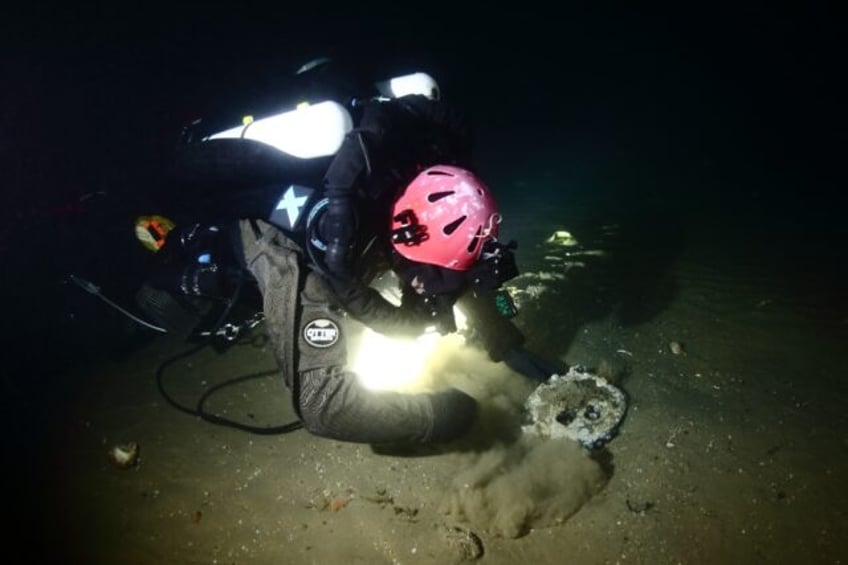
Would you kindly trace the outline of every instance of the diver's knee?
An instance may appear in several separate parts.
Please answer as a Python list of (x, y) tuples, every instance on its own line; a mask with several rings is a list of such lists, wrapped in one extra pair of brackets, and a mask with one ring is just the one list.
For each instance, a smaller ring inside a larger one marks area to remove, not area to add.
[(334, 437), (326, 425), (320, 414), (314, 410), (301, 408), (300, 413), (300, 419), (304, 430), (313, 435), (321, 437), (333, 438)]
[(298, 411), (303, 428), (309, 433), (317, 436), (328, 437), (330, 436), (328, 421), (328, 408), (327, 403), (321, 400), (321, 395), (315, 391), (304, 391), (302, 389), (298, 399)]

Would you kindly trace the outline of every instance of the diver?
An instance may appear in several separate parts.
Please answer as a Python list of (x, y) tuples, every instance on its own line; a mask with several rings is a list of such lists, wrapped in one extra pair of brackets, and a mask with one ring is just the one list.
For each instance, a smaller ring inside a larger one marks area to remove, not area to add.
[[(467, 316), (474, 338), (496, 363), (502, 361), (533, 380), (543, 381), (562, 368), (524, 349), (524, 337), (493, 297), (504, 282), (517, 275), (513, 244), (497, 240), (502, 215), (488, 186), (474, 173), (470, 126), (464, 113), (446, 104), (434, 79), (420, 71), (369, 84), (370, 90), (298, 103), (291, 111), (244, 119), (240, 126), (217, 132), (189, 131), (175, 158), (170, 195), (179, 194), (187, 204), (173, 214), (180, 220), (153, 228), (148, 216), (139, 230), (162, 259), (137, 296), (140, 306), (161, 323), (185, 331), (199, 320), (204, 298), (222, 299), (246, 278), (257, 288), (275, 356), (303, 426), (315, 435), (347, 441), (377, 444), (446, 442), (464, 435), (476, 420), (476, 399), (455, 388), (430, 393), (410, 394), (367, 390), (347, 365), (346, 335), (350, 317), (387, 336), (417, 336), (431, 328), (444, 334), (457, 331), (453, 308), (458, 303)], [(401, 303), (396, 306), (370, 285), (378, 276), (394, 272), (401, 285)], [(302, 67), (297, 76), (328, 71), (331, 61), (321, 60)]]

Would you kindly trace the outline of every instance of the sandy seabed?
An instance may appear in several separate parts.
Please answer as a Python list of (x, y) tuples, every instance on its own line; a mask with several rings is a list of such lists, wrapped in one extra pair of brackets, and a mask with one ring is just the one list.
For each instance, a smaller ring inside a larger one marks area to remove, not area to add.
[[(590, 454), (572, 442), (509, 441), (497, 430), (487, 442), (400, 454), (316, 437), (302, 430), (280, 435), (256, 435), (220, 426), (174, 410), (158, 392), (154, 375), (159, 364), (188, 346), (175, 340), (158, 339), (126, 360), (88, 368), (79, 378), (85, 385), (61, 419), (50, 426), (54, 437), (37, 487), (40, 496), (27, 529), (40, 545), (29, 552), (60, 556), (65, 563), (394, 563), (793, 563), (843, 563), (848, 561), (848, 418), (844, 409), (848, 327), (844, 320), (820, 319), (802, 296), (755, 269), (720, 264), (696, 242), (669, 262), (658, 281), (675, 288), (649, 316), (629, 321), (623, 294), (610, 290), (622, 281), (600, 235), (579, 247), (536, 246), (528, 250), (529, 270), (513, 284), (522, 310), (517, 320), (539, 352), (592, 368), (616, 382), (629, 395), (629, 411), (617, 437), (603, 450)], [(273, 368), (273, 359), (259, 326), (248, 339), (219, 353), (210, 347), (169, 367), (164, 383), (176, 400), (192, 406), (208, 388), (239, 376)], [(477, 434), (509, 425), (521, 396), (533, 389), (518, 376), (473, 351), (442, 354), (442, 369), (457, 372), (490, 409)], [(288, 393), (274, 376), (225, 387), (205, 402), (208, 412), (257, 426), (284, 424), (295, 419)], [(119, 470), (106, 459), (110, 446), (131, 441), (141, 446), (138, 466)]]

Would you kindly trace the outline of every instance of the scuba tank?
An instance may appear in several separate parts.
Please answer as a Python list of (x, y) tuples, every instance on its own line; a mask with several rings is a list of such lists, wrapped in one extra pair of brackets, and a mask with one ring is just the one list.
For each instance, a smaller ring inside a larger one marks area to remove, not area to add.
[(257, 141), (298, 159), (310, 159), (334, 155), (359, 116), (358, 110), (366, 99), (385, 100), (416, 94), (439, 100), (440, 92), (436, 81), (426, 72), (414, 72), (386, 78), (370, 83), (350, 78), (345, 72), (334, 68), (332, 60), (324, 57), (311, 60), (298, 69), (287, 86), (294, 94), (280, 95), (289, 102), (274, 105), (274, 110), (263, 110), (243, 115), (240, 124), (218, 130), (203, 132), (204, 124), (198, 119), (183, 130), (181, 138), (184, 143), (206, 142), (217, 139), (247, 139)]
[[(183, 130), (177, 168), (179, 176), (205, 190), (240, 188), (239, 192), (262, 194), (261, 201), (250, 204), (250, 216), (265, 220), (302, 242), (306, 228), (306, 214), (322, 201), (324, 175), (347, 135), (352, 132), (365, 100), (385, 100), (411, 94), (420, 94), (433, 98), (439, 98), (439, 87), (431, 76), (422, 72), (407, 73), (370, 83), (353, 79), (342, 70), (335, 68), (326, 57), (307, 62), (298, 69), (286, 87), (289, 92), (279, 94), (285, 103), (263, 111), (243, 116), (240, 124), (210, 131), (199, 119)], [(227, 200), (233, 209), (243, 209), (236, 196)]]
[(244, 116), (242, 125), (207, 136), (203, 141), (218, 139), (248, 139), (263, 143), (294, 157), (305, 159), (330, 156), (337, 152), (345, 137), (353, 128), (353, 120), (347, 109), (336, 101), (327, 100), (313, 104), (303, 101), (294, 108), (265, 118), (255, 119), (251, 116)]

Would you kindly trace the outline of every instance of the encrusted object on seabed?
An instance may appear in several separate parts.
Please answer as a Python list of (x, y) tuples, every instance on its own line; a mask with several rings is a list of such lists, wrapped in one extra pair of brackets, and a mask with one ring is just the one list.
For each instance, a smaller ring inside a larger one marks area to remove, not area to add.
[(580, 367), (571, 367), (566, 375), (553, 375), (548, 382), (541, 384), (528, 398), (525, 404), (531, 422), (522, 427), (523, 432), (533, 434), (543, 438), (560, 438), (565, 437), (575, 440), (588, 449), (595, 449), (602, 446), (614, 437), (625, 415), (627, 404), (624, 393), (606, 380)]

